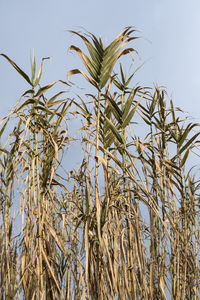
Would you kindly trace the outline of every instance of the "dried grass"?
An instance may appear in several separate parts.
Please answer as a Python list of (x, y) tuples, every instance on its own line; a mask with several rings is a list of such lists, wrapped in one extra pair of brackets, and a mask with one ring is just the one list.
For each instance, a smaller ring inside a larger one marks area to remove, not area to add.
[[(189, 153), (198, 150), (199, 125), (181, 119), (181, 114), (174, 109), (172, 100), (168, 106), (166, 92), (156, 87), (153, 92), (149, 89), (130, 86), (134, 73), (128, 79), (120, 66), (120, 77), (113, 76), (113, 69), (120, 56), (134, 52), (133, 48), (122, 48), (134, 39), (135, 29), (127, 28), (107, 47), (92, 34), (85, 35), (74, 32), (86, 43), (89, 54), (74, 46), (69, 47), (79, 54), (89, 74), (76, 69), (69, 71), (67, 75), (82, 74), (97, 90), (97, 95), (86, 95), (84, 99), (69, 99), (61, 98), (62, 90), (48, 100), (45, 95), (57, 83), (55, 82), (44, 87), (39, 86), (43, 61), (36, 77), (35, 56), (31, 63), (32, 78), (30, 79), (11, 59), (3, 55), (30, 85), (12, 112), (2, 120), (0, 136), (7, 136), (7, 143), (0, 148), (0, 204), (1, 208), (0, 243), (0, 299), (51, 299), (181, 299), (199, 299), (200, 294), (199, 279), (199, 174), (190, 168)], [(67, 123), (72, 113), (80, 117), (85, 124), (80, 130), (82, 135), (83, 159), (79, 169), (72, 171), (65, 179), (61, 171), (62, 157), (68, 147), (73, 147), (68, 131)], [(145, 136), (138, 135), (139, 125), (135, 121), (142, 122), (146, 132)], [(11, 133), (6, 130), (13, 118), (16, 126)], [(18, 215), (14, 212), (12, 207), (19, 207)], [(93, 103), (87, 104), (88, 97), (92, 97)], [(19, 225), (19, 215), (21, 220), (21, 229)]]

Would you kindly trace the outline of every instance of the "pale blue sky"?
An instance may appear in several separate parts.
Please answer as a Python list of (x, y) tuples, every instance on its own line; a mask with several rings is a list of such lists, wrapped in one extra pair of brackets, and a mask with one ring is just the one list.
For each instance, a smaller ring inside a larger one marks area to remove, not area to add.
[[(132, 44), (140, 53), (142, 62), (147, 61), (142, 70), (137, 73), (136, 81), (143, 85), (151, 85), (155, 83), (166, 86), (168, 92), (173, 98), (175, 104), (200, 121), (200, 97), (199, 93), (200, 79), (200, 0), (157, 0), (123, 1), (103, 0), (99, 1), (91, 0), (76, 0), (72, 1), (56, 0), (36, 0), (32, 1), (26, 0), (0, 0), (0, 53), (5, 53), (27, 72), (29, 72), (29, 64), (30, 52), (34, 47), (38, 63), (42, 57), (51, 56), (51, 62), (46, 62), (44, 84), (48, 83), (57, 79), (66, 79), (66, 72), (73, 67), (81, 66), (81, 61), (74, 55), (66, 53), (70, 44), (80, 42), (65, 30), (78, 29), (78, 25), (97, 35), (101, 35), (105, 41), (109, 41), (119, 34), (125, 26), (134, 25), (141, 33), (142, 39)], [(13, 106), (20, 95), (28, 86), (4, 58), (0, 58), (0, 84), (1, 118)], [(78, 76), (72, 80), (78, 82)]]

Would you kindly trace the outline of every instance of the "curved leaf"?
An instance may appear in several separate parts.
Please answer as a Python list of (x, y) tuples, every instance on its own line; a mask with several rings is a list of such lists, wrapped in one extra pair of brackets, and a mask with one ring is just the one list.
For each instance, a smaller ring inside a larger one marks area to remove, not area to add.
[(122, 49), (132, 40), (136, 37), (129, 37), (135, 30), (130, 29), (133, 27), (127, 27), (123, 32), (116, 37), (116, 38), (109, 46), (105, 48), (101, 39), (102, 38), (97, 39), (94, 35), (90, 33), (88, 34), (91, 40), (91, 42), (83, 35), (79, 33), (74, 31), (69, 31), (77, 35), (82, 39), (86, 46), (89, 52), (90, 56), (85, 53), (79, 48), (73, 45), (68, 49), (76, 51), (82, 60), (85, 66), (91, 77), (90, 77), (81, 71), (74, 70), (68, 71), (68, 76), (74, 74), (80, 73), (92, 84), (100, 90), (105, 86), (111, 75), (114, 66), (116, 62), (120, 56), (125, 55), (135, 50), (133, 48), (129, 48), (122, 51)]
[(18, 68), (18, 64), (17, 66), (14, 61), (11, 60), (8, 56), (4, 54), (0, 54), (1, 56), (5, 57), (16, 70), (32, 87), (33, 85), (28, 75), (19, 67)]

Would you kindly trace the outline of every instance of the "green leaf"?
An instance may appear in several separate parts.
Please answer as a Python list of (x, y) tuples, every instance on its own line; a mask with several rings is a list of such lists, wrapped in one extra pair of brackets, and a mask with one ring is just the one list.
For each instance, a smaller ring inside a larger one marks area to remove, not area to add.
[(123, 144), (123, 140), (120, 134), (117, 129), (111, 121), (105, 116), (104, 116), (109, 125), (109, 127), (112, 131), (115, 136), (119, 142)]
[(126, 88), (135, 74), (135, 71), (128, 79), (125, 84), (125, 86)]
[(115, 138), (112, 132), (110, 132), (106, 138), (104, 140), (104, 148), (106, 149), (110, 147), (113, 142), (114, 142)]
[(32, 84), (34, 81), (36, 69), (35, 54), (34, 48), (33, 50), (33, 58), (31, 60), (31, 66), (32, 80)]
[(122, 80), (123, 85), (125, 85), (126, 79), (126, 74), (123, 73), (123, 71), (121, 63), (120, 64), (120, 72)]
[[(96, 64), (98, 65), (100, 65), (98, 64), (102, 62), (99, 59), (99, 52), (103, 52), (102, 48), (101, 50), (101, 45), (99, 48), (99, 44), (97, 40), (98, 47), (97, 48), (97, 49), (92, 45), (86, 37), (75, 31), (69, 31), (72, 33), (79, 36), (84, 42), (91, 56), (91, 57)], [(92, 35), (94, 39), (96, 37), (94, 36), (90, 33), (89, 33), (91, 37)], [(94, 44), (95, 44), (95, 40), (93, 39)]]
[(62, 103), (66, 100), (65, 99), (61, 99), (56, 101), (55, 101), (51, 103), (48, 102), (46, 105), (48, 106), (46, 107), (50, 107), (49, 108), (61, 103)]
[(178, 155), (179, 155), (188, 148), (197, 137), (200, 133), (198, 133), (194, 135), (182, 148), (178, 151)]
[(11, 60), (8, 56), (4, 54), (0, 54), (1, 56), (5, 57), (16, 70), (32, 87), (33, 85), (27, 74), (20, 68), (16, 65), (14, 61)]
[(9, 120), (8, 118), (7, 120), (4, 124), (0, 131), (0, 137), (1, 137), (4, 131)]
[(90, 83), (96, 87), (98, 90), (98, 87), (95, 81), (92, 77), (89, 76), (85, 73), (78, 69), (74, 69), (69, 71), (68, 70), (67, 77), (68, 80), (69, 76), (77, 74), (82, 74), (88, 81)]
[(122, 127), (124, 128), (128, 125), (134, 114), (139, 104), (144, 96), (144, 93), (139, 99), (137, 103), (135, 105), (131, 111), (127, 117), (127, 115), (130, 108), (130, 103), (131, 105), (132, 101), (130, 102), (129, 98), (126, 103), (129, 101), (128, 106), (127, 104), (127, 108), (125, 103), (125, 107), (122, 119), (123, 123), (122, 122)]
[(113, 82), (118, 89), (122, 91), (123, 91), (123, 87), (124, 88), (120, 81), (118, 80), (120, 79), (115, 79)]
[[(78, 33), (73, 31), (73, 33), (79, 36), (84, 42), (89, 52), (90, 57), (80, 49), (73, 45), (68, 49), (76, 51), (81, 58), (83, 62), (91, 77), (88, 81), (94, 85), (99, 91), (105, 86), (111, 75), (114, 66), (120, 55), (124, 55), (135, 49), (130, 48), (121, 52), (121, 50), (125, 47), (127, 43), (134, 39), (130, 37), (130, 34), (136, 30), (131, 30), (131, 27), (127, 27), (106, 49), (105, 48), (100, 37), (99, 42), (93, 34), (89, 33), (89, 37), (92, 39), (92, 43), (84, 36)], [(77, 71), (72, 70), (69, 74), (75, 74), (80, 73), (87, 79), (87, 75), (79, 70)]]
[(83, 114), (86, 119), (90, 116), (90, 113), (87, 108), (85, 104), (84, 103), (84, 108), (75, 101), (73, 101), (75, 104), (80, 110)]
[(58, 96), (59, 96), (64, 93), (66, 92), (64, 91), (62, 91), (58, 93), (52, 97), (51, 97), (47, 103), (49, 105), (55, 102), (53, 101), (56, 100)]
[[(99, 148), (102, 152), (107, 154), (111, 159), (113, 159), (114, 162), (121, 168), (123, 168), (123, 166), (121, 162), (120, 163), (119, 159), (106, 149), (100, 146), (99, 147)], [(90, 140), (87, 141), (92, 142)], [(91, 143), (94, 144), (94, 142)]]
[(151, 122), (145, 118), (140, 114), (141, 118), (145, 121), (144, 122), (150, 126), (151, 124)]
[(187, 137), (190, 131), (195, 127), (199, 125), (200, 124), (194, 123), (195, 124), (190, 123), (186, 128), (183, 134), (182, 134), (178, 143), (178, 148), (180, 149), (181, 146)]
[(135, 112), (137, 107), (135, 106), (131, 111), (127, 117), (122, 124), (122, 128), (124, 128), (129, 125), (129, 123), (131, 120)]
[(157, 100), (157, 98), (155, 97), (153, 97), (151, 104), (149, 108), (149, 113), (152, 118), (154, 112)]
[(116, 103), (112, 98), (113, 97), (106, 97), (106, 101), (107, 99), (112, 108), (112, 112), (116, 118), (119, 123), (121, 124), (122, 123), (121, 116), (122, 118), (122, 113), (119, 107)]
[(17, 112), (25, 106), (26, 106), (30, 104), (35, 104), (36, 102), (36, 100), (34, 99), (29, 99), (27, 100), (15, 109), (15, 114)]
[(190, 147), (185, 153), (183, 158), (180, 163), (180, 168), (182, 168), (183, 167), (190, 152)]
[(78, 56), (79, 55), (83, 62), (86, 68), (93, 79), (97, 82), (100, 80), (98, 80), (99, 74), (99, 65), (98, 65), (84, 52), (79, 48), (73, 45), (72, 44), (69, 48), (69, 50), (73, 50), (77, 52)]
[(38, 105), (36, 106), (35, 107), (36, 112), (37, 111), (41, 110), (44, 111), (49, 114), (52, 115), (52, 111), (47, 108), (43, 106)]
[(23, 97), (29, 94), (33, 95), (34, 94), (34, 90), (32, 89), (30, 89), (26, 91), (22, 94), (22, 98)]
[(43, 94), (58, 82), (59, 81), (54, 81), (54, 82), (39, 89), (35, 96), (36, 97), (38, 97), (42, 95)]
[(171, 111), (172, 115), (172, 119), (175, 125), (176, 121), (175, 116), (175, 111), (173, 105), (172, 98), (170, 101)]
[(132, 90), (129, 95), (127, 100), (122, 109), (122, 115), (123, 113), (122, 117), (122, 121), (124, 121), (126, 118), (133, 102), (133, 99), (135, 95), (135, 92), (136, 91)]

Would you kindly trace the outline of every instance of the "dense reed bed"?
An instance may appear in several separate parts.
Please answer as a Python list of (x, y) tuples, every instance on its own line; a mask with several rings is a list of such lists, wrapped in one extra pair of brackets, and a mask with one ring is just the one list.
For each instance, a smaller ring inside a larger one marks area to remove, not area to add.
[[(188, 120), (185, 115), (176, 109), (164, 90), (157, 87), (153, 89), (132, 85), (137, 73), (127, 75), (120, 63), (123, 55), (137, 55), (137, 51), (130, 47), (135, 44), (136, 33), (134, 28), (128, 27), (107, 46), (91, 33), (72, 32), (82, 40), (86, 47), (84, 51), (76, 46), (70, 46), (70, 50), (79, 56), (85, 67), (85, 73), (80, 69), (70, 70), (67, 75), (70, 80), (72, 75), (77, 74), (85, 77), (89, 92), (83, 97), (66, 98), (65, 89), (74, 90), (70, 81), (54, 82), (45, 86), (40, 85), (44, 58), (37, 74), (34, 54), (31, 63), (31, 78), (9, 58), (5, 54), (1, 54), (30, 85), (8, 116), (1, 121), (0, 134), (1, 139), (0, 156), (0, 299), (113, 299), (199, 299), (200, 294), (199, 277), (199, 233), (199, 172), (191, 164), (190, 153), (198, 153), (199, 125)], [(67, 149), (73, 146), (74, 138), (70, 136), (68, 127), (73, 125), (74, 116), (83, 122), (79, 129), (81, 164), (77, 170), (68, 170), (67, 161)], [(97, 90), (92, 95), (90, 85)], [(52, 91), (56, 85), (58, 90), (54, 95)]]

